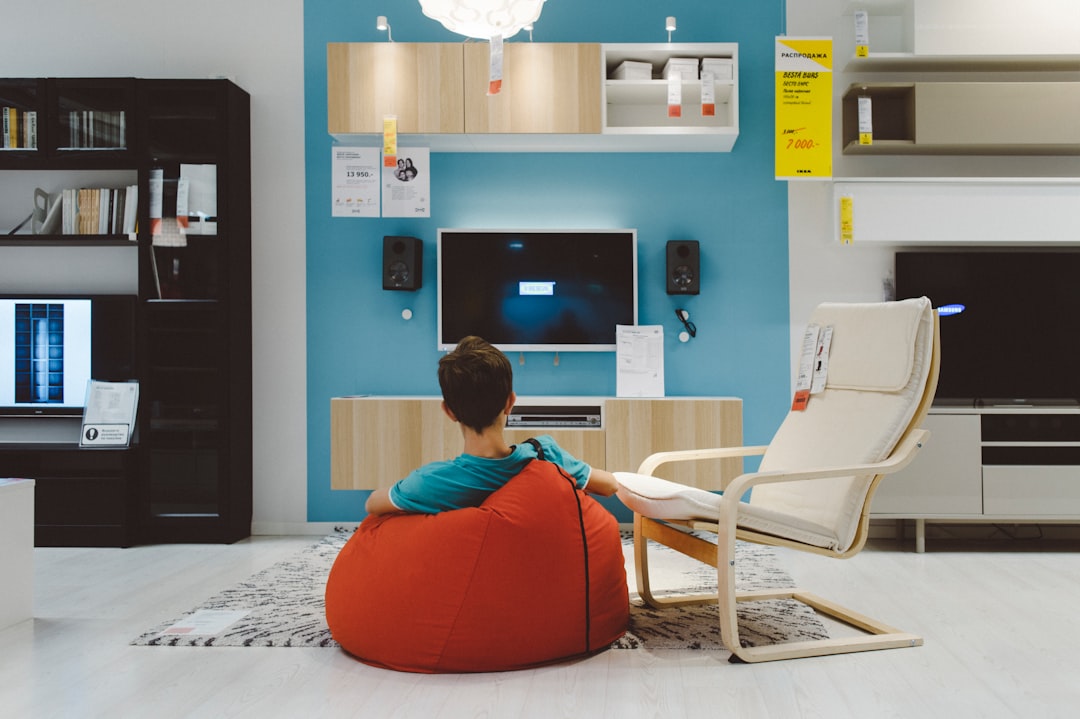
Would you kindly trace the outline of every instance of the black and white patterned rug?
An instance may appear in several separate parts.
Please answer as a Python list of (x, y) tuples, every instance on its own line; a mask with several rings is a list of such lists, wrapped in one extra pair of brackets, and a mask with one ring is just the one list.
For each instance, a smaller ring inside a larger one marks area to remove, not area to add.
[[(335, 558), (352, 531), (341, 530), (211, 598), (182, 617), (165, 623), (132, 640), (133, 645), (176, 646), (338, 647), (327, 627), (324, 610), (325, 582)], [(613, 649), (678, 649), (723, 650), (715, 604), (655, 610), (644, 605), (634, 591), (632, 538), (624, 532), (623, 543), (627, 564), (631, 607), (629, 631), (612, 645)], [(745, 645), (762, 645), (828, 637), (827, 630), (811, 609), (791, 599), (739, 605), (738, 612), (740, 632)], [(716, 570), (659, 545), (652, 545), (650, 552), (650, 578), (657, 596), (715, 592)], [(742, 590), (794, 587), (771, 548), (739, 542), (736, 553), (737, 587)]]

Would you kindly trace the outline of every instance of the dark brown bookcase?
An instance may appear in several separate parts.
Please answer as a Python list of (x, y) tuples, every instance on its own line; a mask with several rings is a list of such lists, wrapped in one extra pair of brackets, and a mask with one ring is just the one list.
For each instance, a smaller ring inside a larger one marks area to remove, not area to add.
[(228, 80), (101, 78), (0, 79), (0, 108), (17, 127), (0, 150), (0, 175), (55, 173), (104, 170), (117, 173), (115, 183), (138, 189), (133, 231), (74, 235), (64, 233), (0, 235), (0, 263), (6, 249), (73, 247), (135, 247), (137, 258), (136, 374), (140, 387), (137, 427), (129, 449), (85, 450), (72, 443), (5, 440), (6, 419), (0, 422), (0, 474), (37, 478), (36, 539), (39, 545), (117, 545), (156, 542), (232, 542), (250, 535), (252, 505), (250, 103), (248, 94)]

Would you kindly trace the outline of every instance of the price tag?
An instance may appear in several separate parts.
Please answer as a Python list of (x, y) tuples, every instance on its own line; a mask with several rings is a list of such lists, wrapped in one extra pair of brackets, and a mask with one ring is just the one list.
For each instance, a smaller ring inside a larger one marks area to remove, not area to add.
[(869, 53), (869, 13), (865, 10), (856, 10), (854, 14), (856, 55), (858, 57), (868, 57)]
[(833, 331), (833, 326), (827, 326), (820, 333), (815, 354), (814, 365), (810, 394), (818, 394), (824, 390), (827, 382), (829, 352), (831, 347), (831, 342)]
[(857, 101), (858, 115), (859, 145), (873, 145), (872, 101), (870, 97), (860, 96)]
[(681, 73), (673, 73), (668, 81), (668, 118), (677, 118), (681, 117), (682, 94), (682, 88)]
[(799, 369), (795, 389), (795, 394), (791, 409), (793, 411), (801, 411), (805, 410), (810, 398), (810, 391), (812, 386), (814, 369), (820, 331), (820, 326), (811, 323), (805, 330), (800, 357)]
[(853, 244), (854, 239), (853, 224), (853, 198), (849, 196), (840, 197), (840, 240), (842, 244)]
[(832, 40), (828, 38), (805, 38), (777, 37), (775, 49), (775, 150), (776, 178), (781, 179), (820, 179), (832, 176), (832, 112), (833, 108), (832, 53)]
[(503, 74), (503, 38), (500, 34), (490, 39), (489, 78), (489, 86), (487, 94), (490, 96), (498, 94), (501, 90), (501, 86)]
[(715, 116), (716, 112), (715, 101), (715, 74), (711, 71), (702, 71), (700, 76), (701, 84), (701, 115), (704, 117), (710, 117)]
[(397, 143), (397, 118), (393, 115), (388, 115), (384, 117), (383, 132), (383, 145), (384, 167), (396, 167)]

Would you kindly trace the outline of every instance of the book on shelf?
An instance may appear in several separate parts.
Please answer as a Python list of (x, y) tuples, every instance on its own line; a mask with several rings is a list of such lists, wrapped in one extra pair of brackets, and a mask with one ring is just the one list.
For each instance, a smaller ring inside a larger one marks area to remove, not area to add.
[(28, 111), (13, 107), (0, 107), (0, 122), (2, 126), (2, 148), (7, 149), (37, 149), (37, 111)]
[(68, 114), (68, 132), (69, 136), (68, 149), (101, 149), (114, 150), (126, 148), (126, 111), (72, 110)]
[(104, 235), (133, 234), (135, 230), (138, 189), (136, 184), (120, 188), (68, 188), (63, 190), (58, 198), (61, 208), (60, 232), (66, 235)]

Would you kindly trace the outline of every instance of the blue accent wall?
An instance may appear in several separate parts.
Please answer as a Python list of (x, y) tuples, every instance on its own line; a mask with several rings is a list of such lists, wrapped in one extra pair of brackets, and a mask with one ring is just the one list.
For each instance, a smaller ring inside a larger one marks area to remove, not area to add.
[[(416, 1), (308, 0), (304, 4), (307, 226), (308, 521), (359, 521), (367, 492), (330, 490), (330, 398), (350, 394), (437, 395), (435, 333), (435, 240), (438, 227), (637, 228), (639, 246), (639, 322), (665, 326), (666, 393), (670, 396), (736, 396), (744, 398), (744, 438), (747, 444), (767, 444), (790, 403), (787, 187), (773, 178), (773, 49), (775, 36), (784, 32), (783, 0), (730, 3), (640, 0), (549, 0), (533, 35), (536, 42), (665, 42), (664, 17), (677, 15), (676, 42), (739, 42), (740, 135), (732, 153), (432, 153), (431, 218), (331, 218), (331, 137), (327, 134), (326, 43), (386, 41), (375, 27), (376, 15), (388, 15), (396, 42), (451, 42), (461, 40), (422, 14)], [(614, 353), (562, 353), (557, 367), (551, 354), (531, 352), (515, 370), (515, 388), (519, 395), (615, 395)], [(381, 290), (382, 237), (407, 234), (424, 240), (424, 287), (415, 293)], [(702, 293), (693, 297), (669, 297), (665, 291), (665, 244), (671, 239), (693, 239), (701, 242)], [(680, 344), (674, 308), (686, 308), (699, 329), (696, 339)], [(625, 520), (616, 500), (606, 504)], [(413, 311), (412, 320), (401, 319), (405, 307)]]

